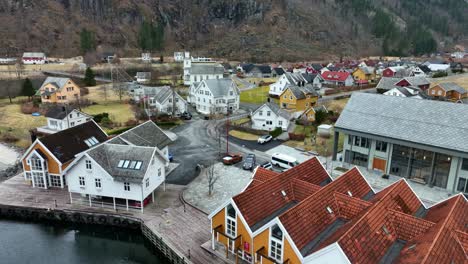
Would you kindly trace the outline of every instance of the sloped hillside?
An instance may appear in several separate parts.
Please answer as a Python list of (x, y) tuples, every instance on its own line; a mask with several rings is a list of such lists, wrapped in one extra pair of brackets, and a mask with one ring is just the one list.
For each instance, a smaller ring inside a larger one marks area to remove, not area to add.
[(428, 52), (449, 47), (466, 40), (468, 33), (468, 2), (458, 0), (232, 0), (2, 0), (0, 4), (0, 54), (20, 52), (24, 50), (42, 50), (54, 56), (71, 56), (81, 54), (80, 32), (84, 29), (92, 33), (94, 46), (107, 48), (111, 47), (126, 55), (139, 54), (142, 46), (142, 21), (159, 26), (160, 30), (153, 34), (164, 34), (161, 45), (151, 46), (153, 50), (161, 47), (166, 53), (182, 49), (192, 50), (205, 55), (260, 61), (319, 59), (332, 55), (337, 57), (387, 53), (399, 55)]

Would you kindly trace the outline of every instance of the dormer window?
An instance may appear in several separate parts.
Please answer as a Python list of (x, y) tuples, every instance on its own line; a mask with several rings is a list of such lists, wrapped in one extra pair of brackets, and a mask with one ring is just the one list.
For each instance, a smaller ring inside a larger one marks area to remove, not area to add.
[(232, 205), (230, 204), (229, 204), (226, 209), (226, 234), (232, 237), (232, 238), (236, 237), (236, 212)]
[(269, 256), (277, 261), (281, 263), (282, 261), (283, 237), (283, 233), (281, 229), (280, 229), (278, 225), (274, 225), (271, 229), (270, 233), (270, 245)]

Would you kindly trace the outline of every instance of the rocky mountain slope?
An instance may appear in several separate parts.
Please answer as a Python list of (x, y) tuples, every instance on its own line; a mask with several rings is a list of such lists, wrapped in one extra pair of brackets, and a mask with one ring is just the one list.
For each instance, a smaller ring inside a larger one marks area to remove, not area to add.
[[(93, 32), (98, 46), (115, 49), (127, 55), (139, 54), (139, 30), (143, 20), (164, 24), (164, 53), (184, 49), (196, 51), (201, 55), (260, 61), (272, 61), (312, 59), (321, 59), (329, 55), (342, 56), (353, 56), (394, 52), (413, 53), (416, 44), (404, 37), (412, 27), (418, 27), (418, 32), (427, 33), (435, 40), (439, 50), (448, 49), (455, 44), (465, 41), (468, 35), (468, 2), (459, 0), (1, 0), (0, 5), (0, 55), (28, 50), (42, 50), (53, 56), (71, 56), (80, 54), (80, 31), (84, 28)], [(375, 27), (376, 21), (375, 14), (387, 14), (395, 28), (391, 33), (378, 33)]]

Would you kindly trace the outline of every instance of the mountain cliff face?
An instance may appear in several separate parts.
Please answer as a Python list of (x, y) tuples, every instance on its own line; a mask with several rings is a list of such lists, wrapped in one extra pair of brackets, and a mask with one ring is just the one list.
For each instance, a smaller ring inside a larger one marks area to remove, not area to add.
[[(411, 24), (421, 27), (434, 39), (439, 47), (443, 49), (466, 40), (468, 27), (468, 5), (466, 1), (455, 0), (189, 0), (1, 0), (0, 5), (0, 54), (20, 52), (24, 50), (42, 50), (53, 56), (67, 56), (80, 55), (80, 31), (84, 28), (95, 33), (97, 45), (105, 49), (112, 48), (124, 54), (139, 54), (139, 29), (143, 20), (164, 24), (164, 53), (184, 49), (194, 51), (202, 55), (261, 61), (270, 61), (320, 59), (331, 55), (338, 56), (353, 56), (383, 53), (382, 45), (385, 40), (387, 50), (411, 53), (413, 43), (397, 39), (397, 34), (405, 34)], [(391, 34), (377, 34), (373, 24), (375, 20), (375, 13), (383, 12), (388, 15), (397, 30)]]

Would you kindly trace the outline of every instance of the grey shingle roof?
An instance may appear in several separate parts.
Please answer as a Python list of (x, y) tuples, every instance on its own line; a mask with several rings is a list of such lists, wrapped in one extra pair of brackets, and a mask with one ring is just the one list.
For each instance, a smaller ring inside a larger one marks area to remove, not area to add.
[[(76, 107), (69, 106), (67, 105), (63, 106), (55, 105), (57, 106), (53, 106), (48, 109), (45, 115), (45, 117), (49, 118), (58, 119), (62, 119), (66, 117), (66, 115), (70, 113), (74, 110), (80, 111), (75, 108)], [(82, 112), (79, 113), (82, 115), (87, 116), (92, 117)]]
[(305, 99), (307, 94), (311, 94), (315, 96), (318, 96), (317, 92), (313, 88), (313, 87), (309, 85), (303, 86), (292, 85), (288, 85), (286, 89), (284, 90), (286, 90), (289, 88), (296, 98), (297, 99)]
[(228, 92), (231, 86), (235, 86), (234, 91), (238, 94), (239, 94), (239, 90), (238, 90), (236, 85), (235, 84), (231, 79), (227, 78), (222, 78), (224, 79), (213, 79), (205, 80), (203, 81), (211, 92), (215, 98), (220, 97), (222, 97), (228, 95)]
[(424, 77), (420, 76), (414, 76), (412, 77), (406, 77), (401, 79), (401, 80), (405, 79), (406, 80), (413, 86), (427, 85), (431, 83)]
[(399, 87), (395, 85), (401, 78), (383, 77), (382, 77), (379, 82), (376, 88), (380, 89), (384, 89), (389, 90), (397, 87)]
[(204, 63), (200, 63), (196, 64), (194, 62), (191, 66), (190, 70), (190, 74), (223, 74), (224, 72), (224, 68), (223, 66), (219, 64)]
[(354, 93), (344, 109), (335, 125), (336, 128), (356, 131), (368, 134), (401, 140), (461, 152), (468, 153), (468, 105), (428, 100), (409, 100), (405, 98), (364, 93)]
[[(156, 149), (152, 147), (145, 147), (104, 143), (95, 148), (88, 151), (87, 154), (93, 159), (108, 173), (116, 180), (124, 182), (132, 182), (141, 183), (150, 164), (153, 155)], [(120, 160), (141, 161), (142, 163), (140, 170), (130, 169), (118, 168), (118, 164)]]
[(290, 119), (290, 114), (286, 111), (280, 108), (278, 104), (270, 102), (268, 102), (266, 103), (255, 110), (254, 113), (265, 106), (269, 107), (273, 113), (274, 112), (277, 115), (283, 117), (288, 120)]
[(288, 80), (290, 83), (291, 84), (296, 84), (300, 81), (306, 81), (302, 75), (301, 73), (294, 73), (286, 72), (285, 75)]
[(58, 88), (56, 89), (61, 89), (70, 79), (71, 78), (53, 77), (47, 77), (46, 79), (41, 86), (40, 89), (44, 87), (46, 84), (51, 83), (55, 86)]
[(468, 92), (462, 87), (452, 82), (448, 83), (440, 83), (439, 86), (441, 87), (446, 91), (456, 91), (461, 94), (464, 94)]
[[(124, 141), (137, 146), (156, 147), (161, 150), (173, 141), (152, 121), (148, 121), (135, 127), (123, 133), (116, 137), (120, 138)], [(113, 139), (115, 143), (118, 139)]]

